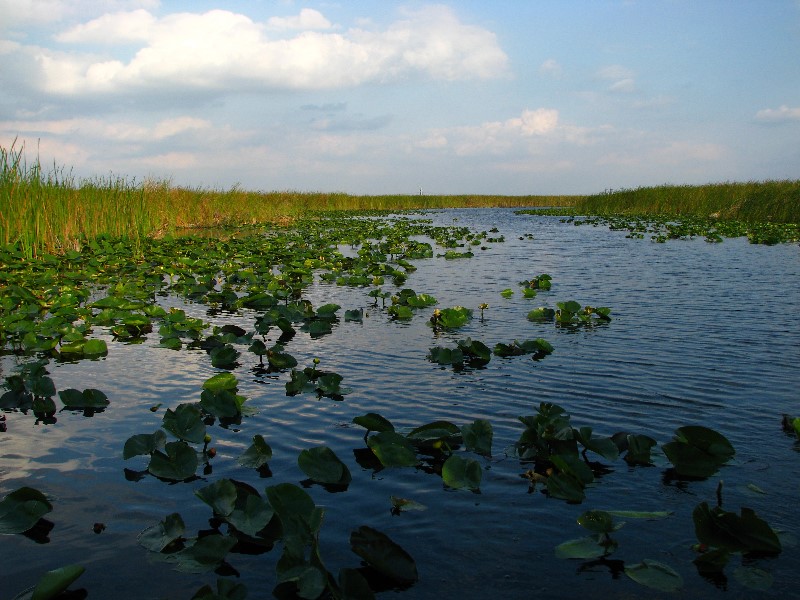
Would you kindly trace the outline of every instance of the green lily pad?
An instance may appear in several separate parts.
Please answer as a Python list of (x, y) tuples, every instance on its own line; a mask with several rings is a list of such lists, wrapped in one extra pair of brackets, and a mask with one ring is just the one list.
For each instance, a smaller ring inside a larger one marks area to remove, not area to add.
[(238, 382), (235, 376), (232, 373), (226, 372), (217, 374), (206, 380), (203, 384), (203, 389), (208, 390), (214, 393), (217, 393), (224, 390), (231, 390), (235, 391), (237, 388)]
[(773, 554), (781, 553), (782, 547), (780, 540), (772, 528), (751, 509), (742, 506), (739, 516), (732, 512), (726, 511), (719, 507), (710, 508), (705, 502), (698, 505), (693, 512), (693, 518), (697, 537), (700, 542), (712, 547), (724, 549), (733, 552)]
[(303, 472), (311, 479), (319, 483), (343, 485), (349, 484), (352, 478), (349, 470), (346, 465), (342, 462), (328, 446), (320, 446), (304, 450), (300, 454), (298, 458), (298, 465)]
[(483, 419), (476, 419), (473, 423), (462, 426), (461, 431), (466, 448), (469, 450), (491, 458), (491, 451), (493, 436), (493, 431), (491, 423), (487, 420)]
[(164, 453), (156, 449), (152, 454), (148, 469), (151, 474), (159, 478), (174, 481), (183, 481), (194, 475), (198, 465), (197, 453), (185, 441), (167, 442)]
[(385, 467), (400, 467), (415, 466), (418, 462), (415, 449), (411, 443), (406, 437), (391, 431), (384, 431), (368, 438), (367, 443), (371, 450)]
[(235, 418), (241, 414), (241, 409), (246, 399), (230, 390), (223, 390), (216, 392), (206, 389), (201, 394), (200, 405), (204, 411), (212, 415), (222, 418)]
[(249, 448), (238, 458), (238, 463), (242, 466), (248, 468), (253, 468), (258, 469), (267, 463), (272, 457), (272, 449), (260, 434), (253, 435), (253, 442)]
[(211, 507), (217, 515), (224, 517), (228, 516), (233, 510), (236, 501), (237, 491), (233, 482), (228, 479), (221, 479), (209, 485), (195, 491), (196, 496)]
[(473, 459), (466, 459), (456, 454), (452, 454), (445, 462), (442, 467), (442, 477), (445, 484), (449, 487), (457, 489), (466, 488), (475, 491), (479, 490), (482, 476), (482, 469), (480, 463)]
[(185, 530), (185, 525), (179, 513), (171, 513), (162, 521), (143, 530), (137, 538), (140, 545), (149, 550), (155, 552), (160, 552), (177, 540), (182, 536)]
[(352, 418), (352, 422), (365, 428), (368, 433), (372, 431), (378, 432), (389, 431), (394, 431), (394, 427), (391, 422), (379, 414), (375, 413), (366, 413), (366, 414)]
[(0, 534), (13, 534), (22, 533), (30, 529), (46, 514), (52, 511), (52, 506), (44, 494), (31, 487), (21, 487), (7, 495), (0, 503)]
[(59, 396), (66, 408), (73, 409), (101, 409), (107, 407), (110, 403), (105, 394), (99, 390), (90, 388), (82, 391), (70, 388), (59, 392)]
[(206, 434), (206, 427), (202, 419), (202, 412), (193, 404), (184, 403), (179, 405), (173, 410), (168, 408), (162, 419), (162, 427), (168, 432), (180, 439), (195, 443), (202, 443)]
[(108, 352), (107, 344), (104, 340), (96, 339), (90, 339), (86, 341), (83, 347), (83, 352), (85, 356), (95, 356), (106, 355)]
[(393, 510), (398, 512), (411, 511), (420, 511), (427, 510), (427, 506), (413, 500), (401, 498), (394, 496), (390, 496), (390, 500)]
[(663, 444), (662, 448), (678, 474), (683, 476), (704, 478), (713, 475), (724, 464), (734, 456), (735, 450), (728, 440), (721, 434), (704, 426), (687, 426), (676, 429), (673, 441)]
[(558, 558), (567, 559), (579, 559), (583, 560), (599, 558), (608, 555), (614, 548), (615, 544), (610, 547), (599, 543), (597, 536), (589, 536), (570, 540), (558, 545), (555, 549), (555, 553)]
[(621, 528), (624, 524), (614, 524), (613, 517), (609, 512), (598, 510), (591, 510), (585, 512), (579, 516), (577, 520), (578, 524), (592, 532), (602, 534), (609, 534)]
[(85, 572), (85, 567), (78, 565), (69, 565), (48, 572), (43, 575), (37, 583), (35, 587), (25, 591), (15, 597), (14, 600), (51, 600), (58, 597), (76, 580)]
[(321, 526), (324, 510), (316, 506), (310, 495), (301, 488), (293, 484), (285, 483), (265, 488), (269, 503), (280, 520), (284, 542), (292, 543), (296, 541), (302, 544), (311, 543), (318, 533)]
[(386, 577), (399, 583), (408, 584), (416, 582), (418, 578), (416, 565), (412, 557), (403, 549), (383, 533), (368, 526), (362, 526), (351, 533), (350, 539), (351, 549), (372, 567)]
[(123, 459), (126, 460), (134, 456), (141, 455), (149, 455), (157, 449), (164, 448), (166, 443), (166, 436), (163, 431), (159, 430), (151, 434), (137, 434), (130, 437), (125, 443), (123, 450)]
[(222, 564), (230, 550), (236, 545), (237, 541), (236, 537), (212, 534), (198, 539), (190, 546), (170, 556), (171, 560), (175, 561), (177, 570), (190, 573), (202, 573), (215, 570)]
[(625, 574), (637, 583), (660, 591), (669, 592), (678, 592), (683, 586), (683, 578), (669, 566), (653, 560), (648, 559), (644, 559), (641, 563), (625, 567)]

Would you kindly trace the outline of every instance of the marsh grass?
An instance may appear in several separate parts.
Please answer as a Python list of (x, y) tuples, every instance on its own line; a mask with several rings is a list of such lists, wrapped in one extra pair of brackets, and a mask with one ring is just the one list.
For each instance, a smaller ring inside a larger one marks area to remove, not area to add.
[(312, 212), (368, 210), (388, 211), (453, 207), (562, 206), (573, 204), (576, 198), (569, 196), (500, 196), (478, 195), (446, 196), (398, 195), (357, 196), (340, 193), (312, 193), (291, 191), (265, 192), (247, 191), (235, 186), (229, 190), (196, 189), (173, 186), (169, 181), (137, 181), (111, 175), (90, 180), (77, 180), (70, 171), (54, 166), (46, 172), (38, 159), (28, 163), (24, 148), (13, 145), (8, 149), (0, 147), (0, 244), (17, 246), (24, 256), (33, 257), (43, 253), (60, 253), (70, 249), (80, 249), (84, 242), (102, 235), (129, 240), (136, 246), (142, 238), (170, 234), (185, 228), (237, 227), (269, 223), (285, 224)]
[(702, 185), (666, 185), (633, 189), (613, 190), (579, 199), (574, 208), (584, 214), (657, 214), (698, 216), (751, 222), (800, 223), (800, 180), (732, 183), (721, 183)]

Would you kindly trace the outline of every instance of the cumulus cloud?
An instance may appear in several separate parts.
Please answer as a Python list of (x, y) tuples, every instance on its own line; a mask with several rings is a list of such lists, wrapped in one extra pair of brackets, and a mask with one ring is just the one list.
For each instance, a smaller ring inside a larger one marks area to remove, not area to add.
[(612, 82), (608, 85), (608, 91), (616, 93), (630, 93), (636, 90), (635, 85), (634, 72), (624, 66), (618, 65), (609, 65), (599, 69), (595, 74), (596, 78)]
[[(222, 9), (201, 13), (176, 13), (157, 18), (144, 9), (123, 13), (107, 14), (63, 31), (58, 37), (63, 49), (57, 51), (22, 45), (16, 52), (26, 53), (37, 67), (30, 75), (42, 91), (55, 95), (86, 96), (101, 94), (129, 94), (143, 91), (180, 89), (218, 93), (243, 90), (290, 89), (309, 90), (357, 86), (372, 81), (392, 81), (414, 76), (448, 80), (491, 78), (507, 75), (508, 60), (491, 31), (461, 22), (451, 8), (435, 6), (408, 13), (385, 29), (351, 29), (344, 33), (323, 31), (331, 26), (321, 13), (308, 9), (276, 23), (284, 29), (292, 29), (291, 37), (272, 39), (264, 32), (270, 27), (254, 21), (247, 16)], [(142, 44), (131, 58), (110, 54), (98, 59), (96, 54), (74, 51), (72, 44), (128, 44)]]
[(273, 17), (267, 20), (267, 26), (272, 29), (281, 30), (321, 30), (330, 29), (332, 25), (321, 13), (313, 9), (303, 8), (298, 15), (289, 17)]
[(782, 105), (776, 109), (763, 109), (758, 111), (755, 117), (757, 121), (775, 123), (800, 120), (800, 107), (794, 107), (792, 108), (786, 105)]

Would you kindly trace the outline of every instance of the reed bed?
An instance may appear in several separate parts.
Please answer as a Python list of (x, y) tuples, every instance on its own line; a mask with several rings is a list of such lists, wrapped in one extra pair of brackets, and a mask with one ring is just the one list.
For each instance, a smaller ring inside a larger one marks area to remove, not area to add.
[(633, 189), (612, 190), (582, 198), (575, 204), (575, 209), (584, 214), (648, 214), (689, 215), (750, 222), (800, 223), (800, 180), (780, 180), (782, 181), (744, 182), (740, 183), (732, 182), (701, 185), (666, 185)]
[(24, 256), (32, 257), (45, 253), (60, 253), (70, 249), (79, 249), (88, 240), (104, 235), (128, 240), (134, 244), (143, 238), (173, 233), (184, 228), (232, 227), (257, 224), (286, 224), (303, 215), (323, 211), (379, 210), (384, 211), (458, 207), (497, 207), (564, 206), (574, 204), (577, 198), (569, 196), (511, 196), (465, 195), (460, 196), (394, 195), (357, 196), (343, 193), (297, 192), (293, 191), (253, 192), (234, 187), (229, 190), (194, 189), (174, 186), (168, 181), (137, 181), (113, 176), (78, 181), (69, 171), (55, 166), (46, 172), (38, 160), (28, 163), (23, 147), (15, 148), (8, 149), (0, 147), (0, 244), (17, 246)]

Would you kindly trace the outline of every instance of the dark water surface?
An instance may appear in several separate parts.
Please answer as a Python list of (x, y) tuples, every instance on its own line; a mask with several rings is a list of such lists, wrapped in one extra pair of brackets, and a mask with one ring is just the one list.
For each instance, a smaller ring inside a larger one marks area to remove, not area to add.
[[(6, 412), (7, 431), (0, 434), (0, 496), (27, 484), (52, 497), (51, 529), (44, 544), (20, 535), (0, 537), (0, 598), (10, 598), (34, 583), (44, 571), (78, 562), (88, 570), (72, 587), (86, 587), (90, 598), (187, 598), (217, 576), (180, 574), (136, 544), (137, 533), (175, 511), (181, 512), (189, 537), (207, 528), (211, 511), (192, 492), (225, 476), (246, 482), (262, 492), (268, 485), (306, 480), (296, 461), (301, 449), (329, 445), (354, 474), (347, 491), (335, 493), (313, 484), (306, 489), (326, 512), (322, 532), (322, 557), (331, 573), (360, 564), (349, 546), (350, 531), (367, 524), (387, 534), (414, 557), (421, 579), (407, 591), (381, 593), (380, 598), (512, 598), (661, 597), (620, 574), (621, 567), (649, 558), (672, 566), (684, 579), (683, 596), (701, 598), (796, 597), (800, 551), (797, 546), (800, 457), (797, 443), (780, 431), (781, 413), (800, 414), (800, 249), (797, 245), (757, 246), (739, 238), (712, 245), (699, 239), (656, 244), (598, 227), (568, 225), (552, 217), (514, 215), (511, 210), (444, 210), (424, 215), (436, 224), (468, 226), (480, 232), (496, 226), (506, 239), (469, 259), (412, 261), (418, 268), (403, 286), (435, 296), (439, 309), (459, 305), (474, 309), (475, 319), (456, 332), (435, 334), (426, 323), (433, 309), (419, 309), (411, 322), (392, 321), (359, 289), (317, 282), (303, 294), (315, 307), (332, 301), (343, 306), (333, 333), (315, 340), (300, 332), (285, 348), (305, 367), (319, 356), (322, 368), (340, 373), (351, 392), (341, 403), (308, 395), (285, 396), (287, 374), (257, 375), (257, 358), (240, 347), (239, 392), (255, 411), (234, 428), (210, 427), (218, 453), (211, 474), (193, 482), (170, 485), (153, 477), (127, 481), (123, 469), (144, 470), (145, 456), (122, 461), (122, 447), (128, 436), (157, 430), (165, 408), (199, 400), (202, 383), (216, 372), (204, 351), (160, 349), (155, 332), (137, 346), (110, 341), (106, 359), (48, 366), (57, 389), (96, 387), (107, 394), (112, 405), (92, 417), (62, 410), (55, 425), (40, 424), (32, 414)], [(590, 426), (601, 436), (623, 431), (648, 435), (665, 444), (680, 425), (701, 424), (722, 432), (736, 448), (736, 458), (708, 481), (676, 482), (665, 477), (669, 463), (658, 448), (653, 454), (655, 466), (630, 468), (621, 459), (608, 465), (614, 470), (592, 484), (582, 505), (571, 505), (528, 489), (524, 466), (504, 452), (523, 432), (517, 416), (532, 415), (543, 400), (565, 407), (575, 427)], [(465, 453), (485, 465), (480, 493), (445, 488), (440, 477), (420, 469), (362, 470), (353, 452), (364, 447), (364, 430), (350, 422), (366, 412), (379, 412), (403, 431), (442, 418), (460, 426), (482, 417), (494, 427), (493, 459)], [(782, 534), (784, 550), (778, 557), (745, 563), (771, 573), (775, 582), (767, 593), (745, 588), (732, 574), (743, 562), (735, 556), (726, 569), (727, 585), (715, 584), (699, 576), (694, 566), (692, 509), (703, 500), (714, 504), (720, 479), (727, 511), (750, 507)], [(614, 536), (620, 547), (605, 563), (556, 559), (555, 545), (588, 534), (575, 520), (588, 509), (674, 511), (666, 521), (629, 520)], [(543, 360), (494, 357), (485, 368), (454, 371), (426, 360), (431, 346), (450, 346), (469, 336), (488, 345), (544, 337), (556, 348)], [(527, 321), (529, 310), (573, 299), (583, 304), (612, 307), (612, 323), (573, 332)], [(271, 598), (280, 547), (261, 555), (230, 554), (228, 559), (253, 598)], [(272, 445), (271, 478), (238, 466), (236, 460), (258, 432)], [(166, 302), (214, 324), (235, 323), (252, 331), (256, 312), (209, 316), (206, 307), (167, 297)], [(525, 300), (517, 283), (542, 273), (553, 275), (553, 288)], [(391, 515), (390, 495), (408, 498), (426, 505), (428, 510)], [(344, 309), (365, 309), (364, 323), (344, 322)], [(0, 358), (2, 377), (12, 374), (17, 358)], [(107, 524), (103, 534), (92, 533), (94, 522)], [(499, 295), (506, 287), (516, 291), (510, 300)], [(489, 303), (482, 323), (478, 304)], [(157, 414), (147, 409), (163, 402)]]

